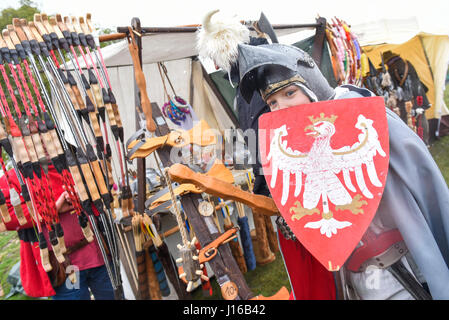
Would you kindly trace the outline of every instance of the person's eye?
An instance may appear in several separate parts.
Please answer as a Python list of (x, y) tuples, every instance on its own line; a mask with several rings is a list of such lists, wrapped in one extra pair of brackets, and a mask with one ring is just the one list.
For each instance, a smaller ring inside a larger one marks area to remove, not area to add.
[(270, 108), (272, 108), (276, 106), (277, 105), (277, 101), (275, 100), (270, 100), (272, 101), (268, 101), (268, 104)]
[(296, 89), (292, 89), (290, 90), (289, 90), (286, 92), (286, 96), (290, 97), (294, 95), (297, 91)]

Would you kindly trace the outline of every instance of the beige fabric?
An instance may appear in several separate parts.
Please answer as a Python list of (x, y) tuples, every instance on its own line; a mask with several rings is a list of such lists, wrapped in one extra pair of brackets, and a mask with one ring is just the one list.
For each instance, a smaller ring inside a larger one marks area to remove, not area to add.
[(445, 82), (448, 62), (449, 62), (449, 36), (426, 34), (420, 34), (424, 48), (427, 54), (428, 59), (432, 69), (435, 89), (435, 107), (434, 116), (438, 118), (443, 115), (449, 114), (449, 110), (444, 101)]

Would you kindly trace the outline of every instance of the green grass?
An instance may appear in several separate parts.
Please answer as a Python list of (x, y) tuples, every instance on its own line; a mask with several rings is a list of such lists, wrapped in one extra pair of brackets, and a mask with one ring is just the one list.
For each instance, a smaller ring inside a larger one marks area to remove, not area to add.
[[(7, 281), (8, 274), (13, 266), (19, 261), (20, 257), (19, 251), (20, 247), (20, 243), (16, 232), (5, 232), (0, 234), (0, 282), (4, 292), (5, 297), (9, 293), (11, 286)], [(8, 299), (12, 300), (21, 299), (19, 300), (30, 299), (26, 296), (21, 294), (17, 294)], [(4, 296), (0, 298), (0, 299), (4, 300)]]

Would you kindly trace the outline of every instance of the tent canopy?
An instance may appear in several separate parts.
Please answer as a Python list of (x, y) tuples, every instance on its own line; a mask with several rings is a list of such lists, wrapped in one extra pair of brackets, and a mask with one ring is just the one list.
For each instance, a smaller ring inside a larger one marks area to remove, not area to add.
[(381, 53), (390, 50), (394, 53), (398, 54), (404, 59), (408, 60), (415, 68), (421, 81), (428, 87), (427, 97), (432, 105), (426, 112), (426, 117), (429, 119), (440, 118), (441, 116), (448, 115), (449, 111), (444, 101), (445, 80), (449, 56), (449, 37), (444, 35), (436, 35), (420, 33), (409, 40), (401, 44), (381, 44), (368, 46), (364, 46), (363, 49), (376, 68), (381, 64)]

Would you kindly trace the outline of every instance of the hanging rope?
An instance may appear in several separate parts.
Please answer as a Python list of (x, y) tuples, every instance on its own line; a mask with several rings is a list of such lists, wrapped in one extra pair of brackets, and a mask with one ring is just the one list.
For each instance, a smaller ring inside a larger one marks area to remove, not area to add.
[[(162, 106), (162, 111), (165, 117), (170, 119), (174, 123), (179, 126), (183, 124), (181, 123), (186, 120), (188, 114), (190, 116), (190, 110), (191, 106), (182, 98), (176, 94), (175, 90), (168, 76), (167, 70), (165, 66), (162, 62), (157, 63), (158, 68), (161, 78), (164, 90), (165, 97), (168, 101)], [(164, 78), (162, 70), (171, 88), (173, 95), (170, 95), (167, 90)]]

